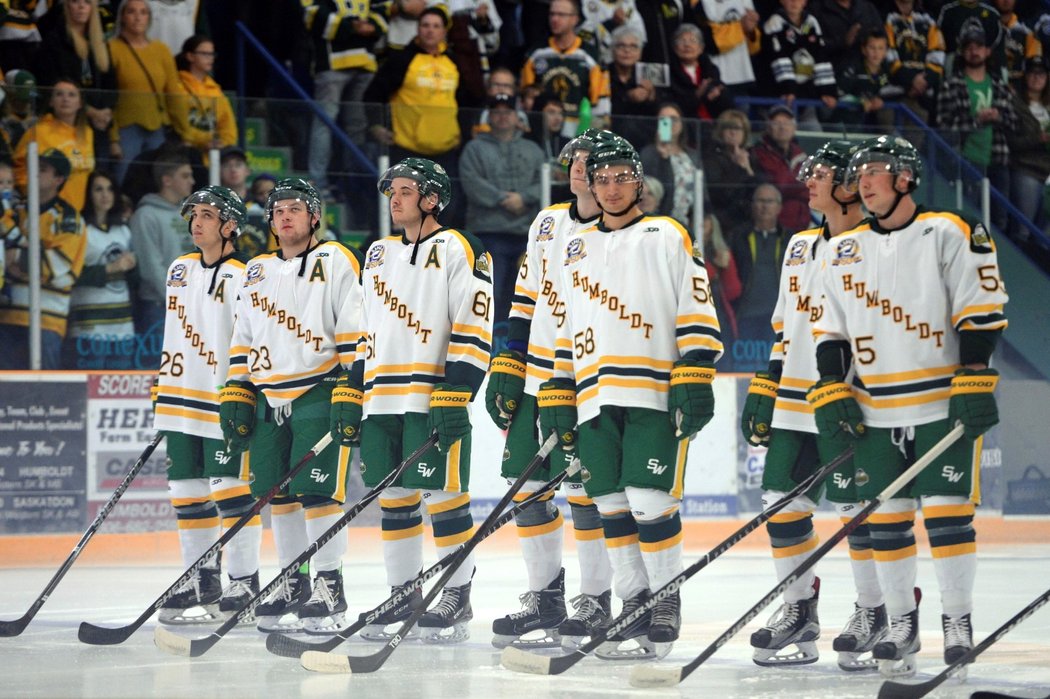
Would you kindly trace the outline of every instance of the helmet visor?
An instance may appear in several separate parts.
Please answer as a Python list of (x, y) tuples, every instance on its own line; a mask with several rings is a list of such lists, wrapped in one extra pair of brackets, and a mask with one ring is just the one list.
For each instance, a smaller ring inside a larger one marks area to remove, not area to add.
[(899, 167), (898, 159), (894, 155), (880, 151), (868, 150), (862, 150), (854, 155), (851, 159), (847, 170), (844, 185), (848, 192), (857, 192), (861, 175), (884, 172), (890, 174), (898, 173)]
[(818, 155), (808, 156), (802, 164), (797, 175), (797, 180), (802, 183), (805, 183), (812, 179), (819, 181), (830, 181), (836, 184), (840, 184), (843, 178), (843, 174), (838, 165)]
[(195, 192), (185, 199), (182, 205), (180, 213), (183, 218), (188, 221), (192, 219), (195, 205), (206, 204), (214, 206), (219, 212), (221, 220), (225, 221), (231, 218), (230, 204), (213, 193), (205, 190)]
[(564, 167), (568, 168), (572, 163), (579, 151), (589, 153), (596, 149), (597, 144), (593, 139), (584, 135), (580, 135), (569, 141), (562, 149), (558, 157), (559, 163)]
[(415, 168), (403, 163), (399, 163), (386, 170), (380, 178), (377, 184), (378, 191), (388, 197), (392, 195), (393, 186), (392, 183), (395, 178), (406, 178), (415, 182), (420, 190), (425, 182), (426, 178), (425, 174)]

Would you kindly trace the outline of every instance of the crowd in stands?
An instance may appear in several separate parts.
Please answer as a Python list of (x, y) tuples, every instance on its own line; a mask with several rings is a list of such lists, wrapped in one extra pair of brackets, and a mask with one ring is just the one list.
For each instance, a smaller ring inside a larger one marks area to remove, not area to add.
[[(427, 157), (449, 170), (457, 189), (442, 223), (462, 226), (481, 237), (495, 258), (497, 317), (505, 315), (528, 228), (541, 202), (541, 163), (556, 161), (562, 146), (584, 126), (604, 125), (629, 139), (640, 151), (646, 177), (644, 209), (692, 224), (697, 195), (704, 197), (703, 244), (718, 300), (732, 335), (762, 338), (775, 290), (782, 245), (793, 232), (813, 225), (806, 190), (795, 178), (806, 155), (796, 132), (891, 131), (901, 124), (892, 105), (902, 105), (938, 130), (1040, 229), (1047, 224), (1046, 195), (1050, 164), (1050, 7), (1029, 0), (859, 0), (361, 0), (8, 0), (0, 5), (0, 69), (3, 77), (0, 131), (0, 232), (6, 240), (0, 304), (0, 341), (25, 337), (25, 211), (28, 143), (39, 144), (44, 244), (48, 368), (130, 368), (127, 346), (159, 325), (165, 271), (172, 258), (193, 248), (179, 203), (208, 177), (209, 154), (219, 150), (221, 180), (247, 201), (251, 221), (239, 244), (246, 256), (274, 249), (263, 207), (278, 173), (252, 173), (229, 96), (237, 71), (234, 23), (242, 20), (312, 95), (321, 112), (346, 131), (346, 148), (318, 114), (273, 123), (274, 136), (292, 146), (292, 168), (312, 178), (329, 203), (347, 204), (349, 226), (376, 231), (377, 216), (371, 171), (378, 155)], [(286, 97), (288, 88), (251, 58), (242, 106), (268, 116), (265, 100)], [(1029, 234), (999, 210), (993, 219), (1022, 244)], [(553, 197), (567, 197), (566, 174), (554, 168)], [(0, 359), (0, 368), (15, 368), (21, 358)]]

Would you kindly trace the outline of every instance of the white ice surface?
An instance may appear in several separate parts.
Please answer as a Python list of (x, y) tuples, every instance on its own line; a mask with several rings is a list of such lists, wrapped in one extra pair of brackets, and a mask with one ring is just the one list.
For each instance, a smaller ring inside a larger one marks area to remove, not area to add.
[[(524, 567), (513, 551), (501, 553), (481, 545), (474, 584), (472, 638), (455, 647), (424, 646), (417, 641), (404, 643), (378, 672), (368, 675), (318, 675), (305, 670), (296, 661), (268, 654), (262, 633), (238, 628), (199, 659), (173, 657), (154, 647), (152, 619), (121, 646), (91, 647), (76, 640), (80, 620), (114, 627), (134, 620), (183, 571), (176, 567), (74, 567), (29, 627), (17, 638), (0, 638), (0, 697), (88, 697), (104, 699), (162, 697), (195, 699), (363, 697), (368, 699), (509, 697), (593, 699), (615, 697), (865, 698), (876, 697), (881, 681), (875, 674), (849, 675), (838, 670), (830, 643), (853, 608), (848, 559), (838, 551), (820, 564), (822, 637), (819, 663), (794, 669), (765, 669), (752, 664), (748, 637), (775, 609), (770, 607), (675, 689), (641, 690), (628, 687), (629, 666), (588, 658), (560, 676), (544, 677), (516, 674), (499, 666), (499, 652), (490, 645), (492, 619), (518, 609), (517, 595), (523, 591)], [(754, 550), (725, 554), (683, 587), (684, 621), (682, 637), (664, 663), (687, 664), (775, 584), (770, 558)], [(964, 684), (951, 678), (930, 696), (960, 698), (984, 688), (1019, 697), (1044, 697), (1050, 694), (1050, 605), (1041, 610), (981, 656)], [(1050, 581), (1050, 545), (998, 549), (982, 555), (976, 591), (975, 637), (978, 642), (1045, 590)], [(919, 580), (926, 593), (921, 609), (920, 679), (943, 670), (939, 603), (933, 568), (927, 556), (920, 559)], [(389, 593), (380, 560), (350, 556), (344, 565), (352, 615), (382, 602)], [(21, 617), (55, 569), (0, 569), (0, 620)], [(363, 656), (379, 647), (355, 638), (334, 651)], [(566, 557), (568, 597), (574, 596), (579, 577), (575, 557)], [(263, 584), (278, 571), (269, 564), (263, 568)], [(176, 632), (197, 636), (207, 631), (183, 628)]]

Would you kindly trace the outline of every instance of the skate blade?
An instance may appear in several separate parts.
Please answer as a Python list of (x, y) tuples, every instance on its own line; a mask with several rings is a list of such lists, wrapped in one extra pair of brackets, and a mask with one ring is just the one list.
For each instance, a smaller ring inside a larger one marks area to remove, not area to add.
[(287, 614), (281, 617), (267, 616), (257, 616), (257, 630), (263, 633), (301, 633), (303, 629), (302, 621), (296, 616), (292, 614)]
[[(257, 618), (253, 612), (244, 617), (239, 619), (238, 624), (239, 626), (252, 625), (257, 623)], [(239, 613), (241, 607), (230, 610), (220, 610), (221, 621), (225, 622)]]
[(469, 639), (470, 637), (468, 622), (459, 622), (450, 627), (428, 627), (420, 628), (420, 638), (423, 643), (436, 645), (460, 643)]
[(758, 666), (769, 667), (795, 666), (815, 663), (820, 658), (814, 641), (806, 641), (788, 645), (781, 649), (772, 649), (754, 648), (753, 660)]
[(631, 661), (645, 661), (658, 659), (656, 645), (643, 636), (637, 638), (620, 641), (611, 641), (604, 643), (596, 649), (595, 654), (600, 659), (614, 662)]
[(590, 640), (590, 636), (572, 636), (560, 635), (562, 649), (569, 651), (574, 651), (581, 647)]
[(868, 672), (878, 670), (878, 665), (879, 661), (870, 656), (870, 652), (865, 652), (839, 651), (838, 656), (838, 665), (840, 669), (846, 672)]
[(325, 635), (334, 635), (347, 627), (345, 616), (341, 611), (325, 617), (309, 617), (302, 619), (302, 629), (306, 634), (322, 636)]
[(185, 626), (218, 623), (223, 621), (224, 617), (220, 612), (217, 604), (194, 606), (188, 609), (161, 609), (157, 619), (160, 623), (173, 626)]
[(561, 638), (555, 629), (549, 630), (538, 630), (522, 636), (502, 635), (493, 635), (492, 645), (499, 650), (511, 646), (527, 650), (562, 647)]
[(909, 654), (900, 659), (877, 659), (879, 672), (882, 677), (896, 679), (914, 677), (917, 671), (917, 660), (915, 654)]
[[(400, 621), (393, 624), (385, 626), (375, 625), (369, 625), (362, 628), (358, 635), (363, 639), (370, 642), (387, 643), (396, 635), (396, 631), (387, 631), (388, 626), (393, 626), (398, 629), (401, 623)], [(413, 627), (403, 638), (403, 640), (414, 640), (420, 638), (420, 633), (418, 627)]]

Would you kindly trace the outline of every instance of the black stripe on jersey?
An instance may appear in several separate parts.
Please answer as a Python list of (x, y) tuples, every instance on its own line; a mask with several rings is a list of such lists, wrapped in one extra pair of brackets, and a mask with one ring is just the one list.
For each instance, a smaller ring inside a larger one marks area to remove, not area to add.
[(160, 395), (157, 401), (159, 404), (190, 408), (206, 412), (218, 412), (219, 408), (218, 404), (209, 402), (185, 398), (184, 397), (169, 395)]
[(629, 367), (601, 367), (596, 374), (578, 383), (577, 390), (581, 391), (596, 384), (601, 376), (624, 376), (634, 378), (641, 377), (650, 378), (659, 381), (666, 382), (670, 381), (670, 372), (666, 372), (649, 369)]
[(479, 337), (472, 335), (468, 335), (456, 333), (451, 333), (449, 343), (456, 343), (473, 345), (487, 354), (491, 354), (491, 345), (483, 340)]
[(721, 340), (720, 332), (712, 327), (701, 325), (689, 325), (676, 328), (676, 337), (680, 338), (686, 335), (694, 334), (701, 335), (705, 335), (716, 339)]
[(247, 355), (231, 355), (229, 362), (230, 367), (237, 366), (247, 366)]
[(572, 348), (565, 348), (561, 349), (555, 349), (555, 361), (562, 360), (571, 362), (573, 358), (573, 352)]
[(548, 359), (539, 357), (529, 353), (527, 360), (528, 365), (534, 366), (540, 368), (545, 369), (552, 372), (554, 368), (554, 362)]
[(366, 382), (366, 389), (376, 385), (405, 385), (414, 383), (435, 384), (442, 382), (443, 376), (425, 373), (413, 373), (409, 375), (384, 375), (375, 377), (372, 381)]
[(985, 326), (997, 324), (1004, 322), (1006, 318), (1005, 314), (1001, 313), (995, 313), (981, 316), (969, 316), (962, 319), (956, 327), (960, 327), (965, 323), (969, 323), (978, 326)]
[(786, 388), (782, 385), (778, 387), (777, 396), (786, 400), (792, 400), (806, 402), (806, 397), (807, 393), (804, 391)]
[(519, 304), (529, 306), (535, 306), (536, 304), (535, 300), (530, 297), (523, 294), (519, 294), (515, 293), (512, 297), (512, 304)]
[(866, 388), (858, 376), (854, 381), (854, 385), (864, 390), (873, 397), (884, 397), (917, 393), (939, 389), (949, 388), (953, 377), (947, 376), (946, 377), (919, 382), (909, 383), (900, 385), (871, 388)]
[(262, 383), (253, 381), (257, 388), (261, 390), (271, 389), (276, 390), (286, 390), (303, 387), (311, 387), (321, 382), (328, 374), (318, 374), (320, 375), (306, 377), (291, 381), (276, 383)]
[(350, 353), (355, 352), (359, 341), (356, 341), (352, 343), (337, 343), (336, 349), (339, 354)]

